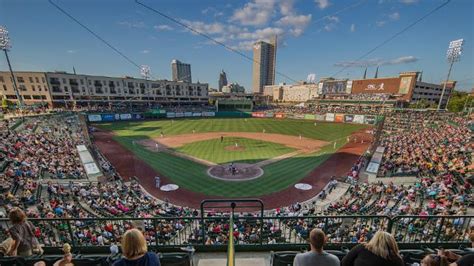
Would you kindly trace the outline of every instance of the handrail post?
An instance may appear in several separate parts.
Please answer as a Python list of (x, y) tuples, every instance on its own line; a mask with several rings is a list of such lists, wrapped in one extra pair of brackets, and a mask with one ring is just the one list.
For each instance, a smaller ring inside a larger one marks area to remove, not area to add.
[(156, 217), (153, 217), (152, 220), (155, 233), (155, 240), (156, 250), (158, 250), (159, 243), (158, 236), (157, 226), (156, 221)]
[(445, 217), (442, 217), (441, 220), (440, 226), (438, 230), (436, 235), (435, 244), (438, 244), (440, 233), (441, 235), (442, 228), (444, 224), (444, 221)]
[[(386, 218), (388, 219), (387, 230), (387, 232), (391, 233), (392, 232), (393, 222), (392, 218), (391, 217), (387, 216)], [(393, 218), (394, 219), (398, 217), (396, 216), (394, 217)]]
[(75, 239), (74, 241), (74, 236), (70, 222), (71, 224), (71, 222), (69, 219), (67, 222), (68, 229), (70, 236), (71, 240), (71, 244), (72, 248), (76, 249), (74, 248), (76, 248)]

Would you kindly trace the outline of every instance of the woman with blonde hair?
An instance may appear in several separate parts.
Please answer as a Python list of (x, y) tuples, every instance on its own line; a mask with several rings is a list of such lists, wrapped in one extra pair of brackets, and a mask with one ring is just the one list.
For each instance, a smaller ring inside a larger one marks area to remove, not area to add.
[(126, 231), (122, 238), (121, 245), (122, 253), (123, 257), (112, 265), (117, 266), (160, 266), (159, 258), (156, 254), (152, 252), (148, 252), (147, 248), (147, 244), (144, 236), (142, 232), (137, 229), (131, 229)]
[(378, 231), (368, 243), (357, 245), (346, 255), (342, 261), (342, 266), (377, 266), (381, 265), (388, 266), (403, 266), (404, 264), (399, 252), (397, 244), (393, 236), (385, 231)]

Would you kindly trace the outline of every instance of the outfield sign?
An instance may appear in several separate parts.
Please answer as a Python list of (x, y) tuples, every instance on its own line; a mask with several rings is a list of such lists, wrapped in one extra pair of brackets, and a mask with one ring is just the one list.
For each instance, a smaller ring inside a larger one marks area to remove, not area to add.
[(353, 119), (354, 123), (356, 123), (363, 124), (364, 122), (364, 115), (354, 115), (354, 121)]
[(113, 121), (117, 120), (115, 118), (115, 114), (103, 114), (101, 115), (102, 117), (102, 121)]
[(101, 115), (93, 114), (89, 115), (88, 116), (88, 121), (91, 122), (98, 122), (102, 121), (102, 119)]
[(345, 115), (344, 118), (345, 123), (349, 123), (353, 122), (354, 118), (354, 115)]
[(215, 112), (202, 112), (202, 116), (205, 117), (215, 117)]
[(326, 116), (321, 114), (316, 114), (315, 117), (316, 120), (319, 121), (324, 121), (326, 120)]
[(335, 114), (333, 113), (327, 113), (326, 115), (326, 119), (324, 120), (328, 121), (332, 121), (331, 122), (335, 120)]
[(365, 116), (365, 123), (368, 124), (375, 124), (376, 119), (375, 116)]
[(191, 112), (185, 112), (184, 115), (186, 117), (192, 117), (193, 115), (193, 113)]
[(175, 114), (176, 118), (181, 118), (185, 116), (184, 113), (180, 112), (178, 114), (178, 112)]
[(311, 114), (305, 114), (304, 117), (304, 119), (309, 120), (315, 120), (315, 115)]
[(280, 119), (285, 118), (285, 114), (283, 113), (275, 113), (275, 116), (273, 117), (278, 118)]
[(269, 118), (273, 118), (274, 117), (274, 113), (272, 112), (267, 112), (269, 113), (265, 113), (265, 117)]
[(196, 112), (191, 115), (194, 117), (201, 117), (202, 115), (202, 113), (200, 113)]
[(176, 117), (176, 113), (172, 112), (167, 112), (166, 115), (167, 118), (175, 118)]
[(121, 114), (119, 116), (121, 121), (122, 120), (128, 120), (132, 119), (132, 115), (130, 114)]
[(252, 117), (262, 118), (265, 117), (265, 113), (261, 112), (252, 112)]
[(342, 114), (336, 114), (335, 117), (335, 122), (339, 122), (340, 123), (344, 122), (344, 115)]

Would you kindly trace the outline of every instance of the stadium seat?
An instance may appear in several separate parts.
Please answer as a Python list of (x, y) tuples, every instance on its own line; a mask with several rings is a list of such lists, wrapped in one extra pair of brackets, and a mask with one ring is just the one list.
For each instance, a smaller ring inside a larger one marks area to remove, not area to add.
[(17, 266), (25, 266), (27, 265), (25, 260), (23, 258), (19, 257), (3, 257), (1, 258), (0, 259), (0, 265)]
[(270, 265), (275, 266), (292, 266), (295, 256), (299, 253), (297, 252), (287, 251), (284, 251), (280, 252), (271, 252), (271, 261)]
[(347, 252), (340, 250), (325, 250), (327, 253), (332, 254), (338, 257), (340, 261), (341, 260), (342, 260), (347, 253)]
[(160, 253), (159, 256), (161, 265), (164, 266), (190, 266), (190, 255), (187, 253)]
[(405, 263), (405, 264), (420, 263), (421, 261), (428, 252), (424, 250), (418, 249), (407, 249), (405, 250), (400, 250), (400, 254), (402, 257)]

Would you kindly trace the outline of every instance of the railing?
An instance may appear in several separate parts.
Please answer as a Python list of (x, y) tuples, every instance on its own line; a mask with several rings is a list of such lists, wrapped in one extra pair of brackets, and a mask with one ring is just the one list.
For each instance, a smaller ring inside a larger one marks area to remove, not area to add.
[[(316, 227), (324, 230), (328, 237), (327, 248), (334, 249), (349, 248), (359, 242), (369, 240), (377, 230), (385, 230), (393, 234), (401, 248), (410, 248), (422, 246), (436, 248), (440, 246), (457, 248), (461, 245), (467, 246), (469, 242), (468, 236), (470, 229), (474, 224), (473, 216), (329, 216), (281, 217), (244, 216), (235, 214), (235, 222), (236, 227), (235, 240), (236, 250), (275, 250), (288, 249), (299, 250), (307, 247), (307, 239), (310, 231)], [(51, 248), (57, 249), (65, 243), (70, 243), (73, 249), (89, 252), (100, 250), (104, 250), (113, 244), (119, 244), (121, 236), (129, 228), (134, 227), (142, 229), (149, 245), (152, 249), (165, 250), (175, 250), (192, 244), (197, 250), (225, 250), (228, 237), (229, 216), (215, 217), (205, 217), (164, 217), (142, 218), (107, 218), (29, 219), (38, 229), (37, 235), (40, 243), (44, 245), (46, 249)], [(0, 226), (5, 229), (11, 226), (10, 222), (6, 219), (0, 219)], [(5, 239), (6, 230), (0, 230), (0, 239)]]

